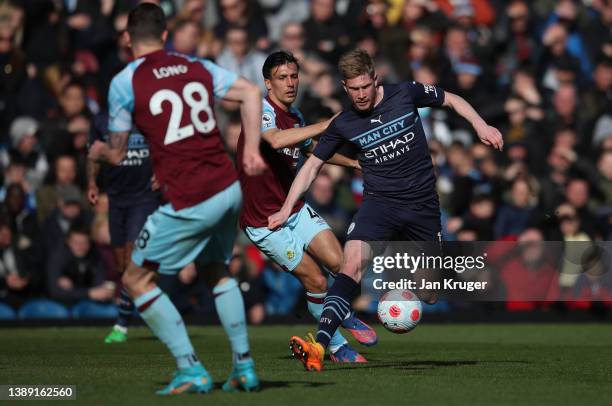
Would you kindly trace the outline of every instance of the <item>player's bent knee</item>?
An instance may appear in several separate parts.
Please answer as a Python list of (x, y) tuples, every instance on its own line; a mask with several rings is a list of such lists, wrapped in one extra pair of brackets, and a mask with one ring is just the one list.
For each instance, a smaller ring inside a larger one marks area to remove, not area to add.
[(313, 276), (312, 281), (312, 285), (316, 290), (316, 292), (313, 288), (313, 293), (319, 293), (326, 292), (327, 290), (327, 278), (325, 278), (325, 276), (320, 273), (317, 274), (319, 275)]
[(143, 268), (141, 268), (132, 263), (131, 262), (122, 276), (122, 281), (123, 285), (127, 290), (129, 294), (132, 298), (139, 296), (153, 288), (154, 284), (153, 280), (155, 275), (154, 273)]

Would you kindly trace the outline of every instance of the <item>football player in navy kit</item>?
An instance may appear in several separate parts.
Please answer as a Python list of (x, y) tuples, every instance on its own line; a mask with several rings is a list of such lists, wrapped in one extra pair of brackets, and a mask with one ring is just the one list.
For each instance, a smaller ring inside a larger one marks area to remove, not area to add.
[[(106, 192), (109, 199), (109, 227), (112, 247), (118, 270), (122, 273), (129, 262), (134, 242), (147, 218), (160, 205), (160, 195), (152, 185), (152, 170), (149, 158), (149, 148), (143, 136), (134, 130), (130, 135), (128, 143), (128, 154), (119, 166), (105, 166), (103, 174), (108, 186)], [(123, 286), (120, 291), (120, 297), (118, 309), (119, 313), (117, 320), (111, 331), (103, 341), (108, 344), (126, 342), (129, 323), (135, 311), (134, 305), (126, 290)], [(91, 205), (96, 205), (99, 198), (99, 190), (96, 181), (101, 168), (101, 164), (88, 159), (87, 169), (88, 183), (88, 199)], [(90, 133), (91, 143), (97, 140), (108, 142), (108, 115), (102, 113), (94, 117)]]
[(290, 344), (293, 353), (308, 370), (320, 370), (323, 365), (323, 355), (333, 333), (346, 315), (351, 311), (351, 301), (368, 263), (370, 248), (368, 241), (440, 241), (441, 227), (435, 173), (417, 108), (446, 106), (451, 108), (471, 123), (479, 139), (485, 144), (501, 150), (503, 146), (502, 134), (495, 128), (488, 125), (464, 99), (438, 87), (410, 81), (391, 85), (378, 85), (373, 60), (364, 50), (355, 50), (344, 55), (339, 62), (342, 84), (352, 103), (352, 107), (335, 118), (320, 138), (312, 156), (307, 160), (294, 180), (286, 200), (280, 211), (269, 217), (269, 229), (275, 229), (285, 223), (298, 199), (311, 185), (323, 163), (347, 142), (357, 147), (364, 180), (364, 200), (347, 231), (347, 241), (344, 248), (344, 262), (335, 282), (328, 292), (315, 341), (292, 337)]

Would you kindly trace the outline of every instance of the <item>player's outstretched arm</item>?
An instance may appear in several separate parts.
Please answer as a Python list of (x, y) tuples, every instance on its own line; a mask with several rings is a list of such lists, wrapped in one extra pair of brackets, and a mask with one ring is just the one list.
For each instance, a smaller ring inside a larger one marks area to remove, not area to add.
[(262, 93), (259, 87), (243, 78), (238, 78), (232, 85), (223, 98), (228, 100), (240, 102), (240, 110), (243, 126), (245, 138), (243, 162), (244, 168), (247, 175), (252, 176), (262, 173), (265, 168), (265, 163), (259, 152), (260, 134), (260, 127), (262, 111)]
[(268, 217), (268, 228), (273, 230), (284, 224), (289, 217), (294, 206), (302, 194), (307, 191), (317, 175), (324, 162), (313, 154), (306, 161), (298, 173), (292, 184), (287, 197), (280, 211)]
[(443, 105), (450, 107), (472, 124), (473, 127), (476, 131), (479, 138), (484, 144), (489, 145), (501, 151), (503, 148), (503, 138), (499, 130), (494, 127), (488, 125), (469, 103), (461, 97), (450, 92), (445, 92), (445, 99)]
[(322, 121), (318, 123), (306, 126), (281, 130), (277, 129), (271, 129), (262, 133), (262, 137), (275, 149), (282, 148), (294, 145), (316, 136), (324, 132), (333, 120), (339, 113), (336, 113), (334, 116), (327, 120)]
[[(360, 165), (358, 160), (352, 159), (344, 155), (337, 153), (335, 153), (332, 157), (325, 162), (326, 163), (360, 170), (362, 169)], [(313, 140), (305, 154), (308, 158), (311, 156), (318, 142), (319, 141)]]
[(89, 150), (88, 159), (101, 162), (107, 162), (114, 165), (119, 165), (127, 153), (128, 147), (129, 132), (111, 132), (108, 139), (108, 143), (97, 140), (92, 144)]
[(361, 169), (361, 167), (358, 160), (352, 159), (344, 155), (336, 153), (325, 163), (346, 167), (356, 169)]

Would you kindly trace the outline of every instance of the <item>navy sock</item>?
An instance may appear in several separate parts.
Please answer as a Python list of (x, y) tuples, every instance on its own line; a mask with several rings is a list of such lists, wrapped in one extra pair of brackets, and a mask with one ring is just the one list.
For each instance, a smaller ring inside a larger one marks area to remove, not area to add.
[(116, 324), (121, 327), (127, 328), (134, 313), (135, 307), (133, 302), (126, 289), (123, 286), (120, 291), (120, 298), (118, 308), (119, 314), (117, 319)]
[(345, 318), (350, 312), (353, 295), (359, 284), (345, 274), (339, 274), (336, 279), (325, 298), (319, 324), (319, 328), (316, 335), (316, 340), (322, 345), (327, 348), (335, 332)]

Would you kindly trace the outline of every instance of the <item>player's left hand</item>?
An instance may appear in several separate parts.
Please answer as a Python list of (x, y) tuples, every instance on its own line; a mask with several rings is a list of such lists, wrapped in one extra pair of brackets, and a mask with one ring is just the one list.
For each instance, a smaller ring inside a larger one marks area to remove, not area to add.
[(258, 150), (252, 151), (248, 151), (245, 149), (243, 156), (243, 164), (245, 172), (248, 176), (255, 176), (261, 174), (266, 169), (266, 165)]
[(282, 209), (280, 211), (275, 213), (268, 217), (268, 229), (273, 230), (274, 230), (279, 227), (286, 223), (289, 217), (290, 213), (291, 212), (287, 213)]
[(101, 141), (97, 140), (90, 146), (88, 154), (88, 158), (94, 161), (98, 161), (103, 155), (103, 153), (106, 147), (106, 143), (105, 143)]
[(503, 150), (503, 139), (502, 135), (498, 129), (494, 127), (485, 124), (479, 127), (475, 127), (475, 129), (479, 138), (483, 143), (501, 151)]

